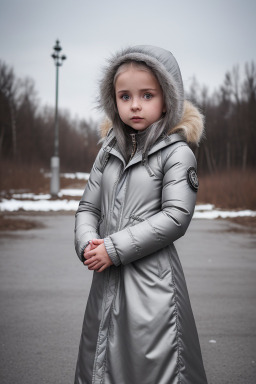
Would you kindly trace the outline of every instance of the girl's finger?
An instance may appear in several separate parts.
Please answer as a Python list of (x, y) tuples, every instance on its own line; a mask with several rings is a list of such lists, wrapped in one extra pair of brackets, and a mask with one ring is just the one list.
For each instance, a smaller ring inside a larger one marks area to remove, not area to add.
[(99, 261), (94, 257), (93, 256), (91, 257), (84, 262), (85, 265), (89, 265), (95, 262), (95, 261)]
[(102, 264), (98, 263), (96, 263), (96, 264), (92, 266), (91, 265), (87, 268), (91, 270), (96, 270), (97, 271), (101, 268)]
[(91, 250), (88, 252), (86, 252), (86, 256), (84, 257), (90, 257), (95, 256), (96, 252), (95, 254), (95, 250)]
[(89, 259), (95, 255), (95, 254), (92, 256), (88, 255), (88, 253), (85, 253), (84, 255), (85, 259)]
[(93, 244), (98, 245), (102, 244), (104, 241), (103, 239), (94, 239), (92, 240)]
[(104, 263), (98, 270), (97, 268), (97, 272), (101, 272), (105, 270), (106, 269), (106, 265)]
[(92, 246), (90, 243), (84, 250), (84, 256), (90, 251), (92, 250)]
[(94, 271), (98, 269), (98, 267), (88, 267), (89, 272), (90, 271)]
[(98, 263), (97, 259), (96, 261), (91, 263), (91, 264), (88, 265), (89, 268), (91, 268), (98, 264)]
[(87, 246), (86, 248), (85, 246), (85, 251), (87, 251), (91, 250), (92, 241), (90, 241)]

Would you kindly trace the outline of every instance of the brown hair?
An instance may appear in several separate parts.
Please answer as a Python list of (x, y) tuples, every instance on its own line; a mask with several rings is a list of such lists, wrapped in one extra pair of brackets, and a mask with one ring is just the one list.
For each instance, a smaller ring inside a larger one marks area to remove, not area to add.
[(155, 74), (153, 72), (144, 62), (129, 61), (120, 65), (117, 70), (114, 77), (113, 81), (114, 87), (118, 76), (123, 73), (130, 68), (134, 68), (138, 70), (145, 71), (151, 73), (155, 78)]

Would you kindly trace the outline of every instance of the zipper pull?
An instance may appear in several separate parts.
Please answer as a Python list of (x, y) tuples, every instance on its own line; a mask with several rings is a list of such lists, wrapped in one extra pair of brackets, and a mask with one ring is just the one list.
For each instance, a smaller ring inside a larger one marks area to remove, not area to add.
[(136, 138), (136, 134), (132, 133), (134, 134), (131, 134), (132, 142), (132, 151), (129, 161), (132, 159), (136, 152), (137, 146)]

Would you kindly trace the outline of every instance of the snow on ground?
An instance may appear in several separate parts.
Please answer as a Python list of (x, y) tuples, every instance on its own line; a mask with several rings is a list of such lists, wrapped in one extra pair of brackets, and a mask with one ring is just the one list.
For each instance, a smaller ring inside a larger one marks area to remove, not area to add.
[(70, 179), (71, 179), (88, 180), (90, 175), (89, 173), (75, 172), (77, 173), (64, 173), (60, 175), (62, 177)]
[(226, 218), (245, 217), (247, 216), (254, 217), (256, 216), (256, 212), (254, 211), (249, 210), (237, 211), (227, 211), (216, 209), (209, 210), (203, 211), (197, 210), (197, 206), (196, 208), (193, 217), (195, 219), (214, 219), (221, 218), (225, 219)]
[[(74, 173), (61, 173), (60, 176), (61, 177), (69, 179), (87, 180), (89, 179), (90, 174), (88, 173), (81, 172), (78, 172)], [(43, 172), (45, 177), (49, 178), (51, 177), (51, 173), (49, 172)]]
[(49, 194), (40, 194), (36, 195), (33, 193), (15, 193), (11, 196), (15, 199), (24, 199), (41, 200), (47, 200), (51, 198), (51, 195)]
[[(41, 194), (37, 195), (30, 193), (13, 194), (11, 199), (2, 199), (0, 202), (0, 211), (5, 212), (11, 212), (20, 210), (31, 211), (41, 211), (45, 212), (50, 211), (76, 211), (79, 203), (78, 200), (72, 200), (72, 197), (82, 197), (83, 193), (83, 189), (62, 189), (59, 193), (60, 198), (69, 196), (70, 198), (55, 200), (51, 200), (51, 194)], [(235, 211), (230, 211), (217, 209), (211, 204), (196, 205), (193, 218), (198, 219), (205, 219), (228, 218), (251, 216), (256, 216), (256, 212), (251, 210)]]
[(210, 204), (199, 204), (198, 206), (197, 204), (195, 210), (198, 211), (210, 211), (214, 209), (214, 205)]
[(8, 200), (4, 198), (0, 203), (0, 211), (7, 211), (12, 212), (20, 210), (31, 211), (41, 211), (45, 212), (50, 211), (76, 211), (78, 207), (79, 202), (76, 200), (70, 200), (64, 199), (66, 200), (20, 200), (12, 199)]
[[(37, 195), (33, 193), (21, 193), (19, 194), (15, 193), (11, 196), (15, 199), (21, 199), (44, 200), (48, 200), (52, 197), (51, 196), (50, 194), (39, 194)], [(85, 189), (62, 189), (58, 194), (58, 195), (60, 198), (64, 196), (82, 197), (84, 190)]]
[(59, 197), (66, 196), (75, 196), (82, 197), (84, 190), (85, 189), (62, 189), (59, 193)]
[[(76, 211), (78, 207), (79, 201), (70, 199), (50, 200), (52, 195), (48, 194), (42, 194), (26, 193), (14, 194), (12, 195), (12, 199), (3, 199), (0, 202), (0, 211), (7, 211), (11, 212), (20, 210), (31, 211), (41, 211), (45, 212), (50, 211), (62, 211), (60, 210), (69, 211)], [(63, 189), (58, 194), (59, 198), (66, 197), (82, 197), (84, 189)]]

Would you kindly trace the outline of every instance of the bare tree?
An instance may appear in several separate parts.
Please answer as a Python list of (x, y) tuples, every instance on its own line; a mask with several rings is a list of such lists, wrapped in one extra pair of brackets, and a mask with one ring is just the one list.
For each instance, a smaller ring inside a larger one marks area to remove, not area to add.
[[(221, 87), (211, 94), (206, 86), (201, 86), (194, 76), (190, 81), (186, 97), (199, 106), (206, 119), (206, 138), (195, 151), (200, 172), (213, 173), (224, 169), (231, 170), (236, 167), (245, 170), (256, 166), (256, 67), (255, 62), (246, 63), (243, 73), (237, 65), (226, 73)], [(1, 158), (6, 159), (17, 158), (20, 164), (36, 164), (45, 168), (49, 167), (49, 160), (53, 152), (54, 109), (47, 107), (41, 108), (34, 81), (28, 77), (18, 81), (11, 67), (0, 60), (0, 152)], [(93, 162), (99, 149), (98, 141), (99, 137), (97, 129), (99, 124), (91, 120), (72, 119), (69, 112), (60, 109), (59, 113), (61, 170), (78, 171), (90, 171)]]
[[(16, 157), (17, 147), (16, 123), (15, 108), (15, 97), (17, 88), (16, 85), (16, 81), (14, 73), (12, 68), (8, 67), (7, 64), (0, 60), (0, 80), (1, 114), (1, 124), (0, 147), (0, 154), (2, 151), (2, 146), (4, 141), (4, 137), (6, 133), (6, 129), (11, 128), (12, 142), (12, 148), (14, 157)], [(5, 106), (8, 106), (8, 112), (4, 113)]]

